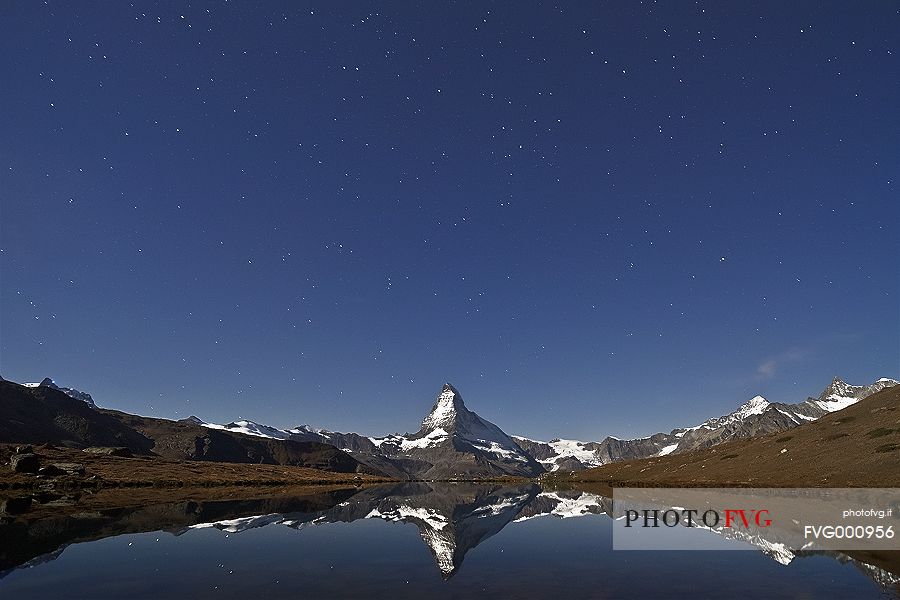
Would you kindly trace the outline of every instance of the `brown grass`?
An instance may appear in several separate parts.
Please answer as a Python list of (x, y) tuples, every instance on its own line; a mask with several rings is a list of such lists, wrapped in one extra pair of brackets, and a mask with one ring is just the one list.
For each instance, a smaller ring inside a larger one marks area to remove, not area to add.
[(66, 462), (83, 464), (85, 468), (85, 475), (48, 478), (12, 472), (8, 464), (14, 445), (0, 445), (0, 489), (44, 489), (50, 487), (54, 489), (103, 488), (195, 488), (249, 486), (281, 486), (371, 483), (389, 480), (369, 475), (352, 473), (338, 473), (302, 467), (260, 464), (224, 463), (173, 460), (153, 457), (126, 458), (92, 454), (75, 449), (38, 447), (34, 450), (41, 458), (42, 464)]

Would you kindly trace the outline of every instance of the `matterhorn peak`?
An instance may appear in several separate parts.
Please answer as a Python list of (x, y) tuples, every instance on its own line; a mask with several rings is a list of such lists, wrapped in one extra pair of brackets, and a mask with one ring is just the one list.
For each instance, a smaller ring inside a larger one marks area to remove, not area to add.
[(445, 383), (441, 391), (431, 412), (424, 419), (422, 425), (423, 429), (431, 429), (445, 425), (451, 424), (456, 418), (458, 413), (466, 411), (462, 398), (458, 391), (449, 383)]

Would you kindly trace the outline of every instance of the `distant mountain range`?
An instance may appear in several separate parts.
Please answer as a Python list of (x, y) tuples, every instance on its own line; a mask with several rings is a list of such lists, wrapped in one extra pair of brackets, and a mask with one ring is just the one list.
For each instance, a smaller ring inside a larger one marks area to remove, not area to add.
[(805, 422), (813, 421), (824, 415), (847, 407), (885, 388), (897, 385), (897, 381), (885, 377), (869, 385), (853, 386), (836, 377), (817, 398), (810, 397), (798, 404), (771, 403), (761, 396), (754, 397), (729, 414), (709, 419), (695, 426), (675, 429), (668, 433), (657, 433), (646, 437), (623, 440), (610, 436), (599, 442), (584, 442), (573, 440), (556, 440), (545, 442), (519, 437), (513, 439), (549, 470), (577, 471), (620, 460), (641, 458), (686, 452), (716, 445), (729, 440), (742, 439), (786, 430)]
[[(449, 383), (445, 385), (432, 411), (425, 419), (419, 433), (372, 438), (353, 433), (346, 434), (303, 426), (288, 430), (281, 430), (249, 421), (240, 421), (222, 425), (209, 424), (193, 418), (204, 426), (281, 439), (301, 439), (329, 443), (352, 454), (356, 459), (397, 476), (390, 463), (414, 478), (444, 478), (448, 475), (497, 474), (533, 476), (537, 471), (532, 462), (537, 462), (546, 471), (578, 471), (616, 461), (679, 453), (713, 446), (726, 441), (747, 438), (785, 430), (851, 405), (881, 390), (899, 384), (895, 380), (883, 378), (871, 384), (859, 386), (849, 385), (836, 376), (820, 395), (795, 404), (771, 403), (761, 396), (754, 397), (729, 414), (709, 419), (698, 425), (635, 439), (621, 439), (611, 436), (597, 442), (561, 439), (544, 442), (517, 436), (509, 436), (465, 407), (459, 394)], [(476, 464), (472, 469), (463, 469), (457, 459), (437, 460), (454, 443), (457, 447), (453, 450), (471, 454)]]
[[(710, 447), (728, 441), (779, 432), (846, 407), (899, 382), (883, 378), (869, 385), (851, 386), (836, 377), (819, 396), (796, 404), (771, 403), (761, 396), (754, 397), (729, 414), (707, 420), (697, 425), (626, 441), (610, 436), (598, 442), (558, 439), (545, 442), (507, 434), (466, 407), (459, 392), (450, 384), (445, 384), (417, 433), (374, 437), (316, 429), (304, 425), (285, 430), (246, 420), (221, 425), (205, 422), (194, 416), (177, 422), (146, 418), (97, 408), (90, 394), (58, 386), (49, 378), (38, 384), (23, 384), (34, 393), (57, 392), (84, 402), (96, 412), (111, 416), (117, 425), (140, 435), (140, 440), (123, 430), (116, 433), (122, 445), (141, 446), (131, 449), (184, 459), (299, 464), (297, 443), (322, 445), (344, 451), (352, 461), (335, 460), (345, 469), (399, 478), (432, 480), (493, 478), (505, 476), (534, 477), (548, 471), (577, 471), (621, 460), (669, 455)], [(52, 432), (32, 418), (30, 427), (42, 430), (30, 439), (20, 439), (28, 427), (3, 424), (9, 409), (4, 401), (0, 407), (0, 441), (38, 441), (41, 435), (66, 438), (64, 433)], [(75, 443), (96, 444), (86, 438)], [(58, 425), (59, 417), (50, 420)]]
[(739, 487), (872, 487), (877, 488), (900, 487), (900, 386), (889, 386), (841, 409), (784, 431), (732, 440), (712, 447), (633, 460), (617, 461), (573, 473), (559, 470), (546, 476), (543, 480), (554, 485), (577, 485), (581, 489), (599, 489), (613, 487)]

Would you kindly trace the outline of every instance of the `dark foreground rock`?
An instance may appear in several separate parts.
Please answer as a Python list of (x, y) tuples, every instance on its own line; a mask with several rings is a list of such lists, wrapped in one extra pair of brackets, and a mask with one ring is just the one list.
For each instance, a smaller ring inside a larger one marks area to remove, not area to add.
[(15, 473), (37, 473), (40, 467), (40, 461), (36, 454), (29, 453), (27, 454), (14, 454), (10, 460), (10, 466)]

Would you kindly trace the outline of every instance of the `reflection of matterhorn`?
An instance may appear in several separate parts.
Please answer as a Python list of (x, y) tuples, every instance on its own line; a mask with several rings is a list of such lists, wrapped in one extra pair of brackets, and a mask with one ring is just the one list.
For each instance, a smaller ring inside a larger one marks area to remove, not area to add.
[(380, 501), (366, 517), (384, 519), (389, 521), (413, 523), (419, 528), (421, 537), (429, 547), (444, 578), (449, 578), (460, 566), (467, 551), (497, 533), (517, 515), (535, 496), (540, 489), (536, 486), (513, 488), (486, 488), (469, 484), (431, 486), (423, 484), (404, 485), (404, 495), (389, 496)]
[(540, 487), (531, 484), (515, 487), (489, 486), (468, 483), (450, 484), (403, 483), (395, 486), (367, 489), (325, 511), (314, 513), (272, 514), (193, 525), (194, 528), (213, 527), (232, 533), (276, 523), (286, 525), (299, 530), (311, 525), (340, 522), (350, 522), (367, 518), (378, 518), (392, 522), (412, 523), (418, 528), (423, 541), (427, 544), (444, 579), (451, 577), (462, 563), (467, 552), (483, 541), (497, 533), (517, 516), (539, 493)]

